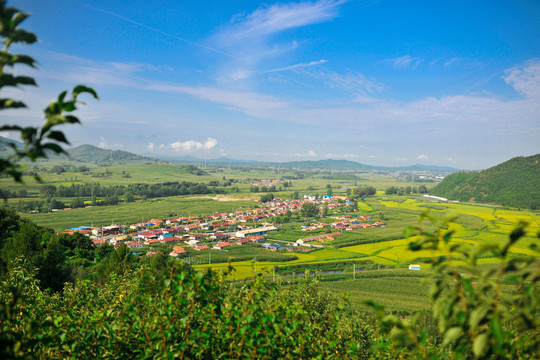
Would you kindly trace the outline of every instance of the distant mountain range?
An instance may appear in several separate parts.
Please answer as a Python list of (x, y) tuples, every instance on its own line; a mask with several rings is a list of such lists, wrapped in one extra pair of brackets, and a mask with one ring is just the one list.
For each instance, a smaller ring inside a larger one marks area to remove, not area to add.
[(325, 159), (327, 160), (309, 161), (299, 161), (280, 163), (278, 164), (284, 168), (311, 170), (354, 170), (377, 171), (431, 171), (449, 173), (455, 172), (460, 170), (454, 168), (441, 166), (427, 165), (419, 165), (419, 164), (407, 166), (395, 167), (388, 167), (368, 165), (347, 160), (341, 160)]
[(231, 164), (258, 167), (267, 167), (287, 169), (304, 170), (315, 171), (319, 170), (324, 171), (389, 171), (414, 171), (418, 172), (425, 171), (445, 173), (452, 173), (460, 170), (452, 167), (429, 165), (422, 165), (418, 164), (414, 165), (397, 167), (388, 167), (368, 165), (347, 160), (337, 160), (329, 159), (313, 161), (308, 160), (304, 161), (276, 162), (266, 162), (250, 160), (239, 160), (223, 157), (215, 159), (201, 159), (190, 156), (183, 156), (181, 157), (161, 157), (166, 160), (184, 162), (190, 162), (202, 164)]
[(488, 169), (476, 172), (457, 172), (448, 176), (431, 190), (430, 194), (454, 200), (482, 203), (490, 203), (520, 208), (540, 209), (540, 154), (530, 156), (514, 158)]
[[(91, 145), (81, 145), (67, 150), (70, 156), (68, 159), (64, 156), (50, 155), (50, 159), (57, 161), (65, 159), (66, 162), (73, 161), (87, 164), (106, 165), (137, 164), (165, 162), (174, 162), (191, 163), (195, 165), (209, 165), (214, 164), (259, 167), (290, 169), (308, 171), (382, 171), (386, 172), (393, 171), (411, 171), (420, 172), (425, 171), (443, 173), (448, 174), (459, 170), (451, 167), (418, 164), (414, 165), (397, 167), (388, 167), (368, 165), (346, 160), (335, 160), (331, 159), (312, 161), (270, 162), (264, 162), (252, 160), (238, 160), (224, 157), (213, 159), (200, 159), (192, 156), (172, 157), (162, 157), (158, 158), (149, 156), (138, 155), (130, 152), (119, 150), (107, 150)], [(22, 143), (1, 137), (0, 140), (17, 144), (17, 146), (22, 146)], [(0, 151), (9, 151), (9, 147), (0, 143)]]

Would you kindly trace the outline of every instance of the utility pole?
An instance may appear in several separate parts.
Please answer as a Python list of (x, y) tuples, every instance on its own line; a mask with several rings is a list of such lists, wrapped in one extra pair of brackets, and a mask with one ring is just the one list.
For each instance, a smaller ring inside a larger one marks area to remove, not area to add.
[(211, 265), (211, 251), (209, 251), (209, 265)]
[(355, 263), (353, 263), (353, 279), (357, 278), (355, 276)]
[(275, 284), (275, 265), (273, 268), (273, 281)]

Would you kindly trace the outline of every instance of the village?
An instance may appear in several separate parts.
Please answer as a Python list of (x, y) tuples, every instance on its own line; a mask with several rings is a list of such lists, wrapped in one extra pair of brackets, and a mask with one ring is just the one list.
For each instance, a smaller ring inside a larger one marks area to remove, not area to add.
[[(301, 200), (284, 200), (277, 198), (271, 201), (259, 204), (257, 208), (243, 210), (239, 209), (230, 213), (215, 213), (205, 216), (174, 217), (169, 219), (157, 219), (131, 224), (113, 224), (109, 226), (98, 227), (80, 226), (66, 229), (60, 233), (70, 234), (79, 233), (90, 237), (95, 246), (109, 244), (117, 248), (123, 245), (132, 249), (148, 249), (141, 254), (148, 256), (155, 255), (154, 247), (163, 244), (172, 246), (169, 256), (181, 257), (187, 254), (187, 247), (199, 252), (214, 250), (226, 251), (228, 247), (251, 243), (269, 251), (308, 251), (324, 247), (323, 243), (327, 240), (332, 240), (341, 235), (343, 231), (385, 226), (381, 221), (370, 222), (372, 217), (349, 214), (352, 202), (340, 197), (325, 196), (319, 197), (307, 195)], [(323, 234), (301, 237), (294, 241), (269, 241), (268, 235), (279, 230), (280, 225), (275, 221), (277, 217), (301, 213), (302, 205), (311, 203), (318, 207), (321, 213), (323, 209), (336, 210), (333, 215), (324, 219), (332, 218), (333, 222), (316, 222), (312, 219), (308, 220), (309, 225), (300, 225), (300, 230), (305, 232), (327, 230)]]

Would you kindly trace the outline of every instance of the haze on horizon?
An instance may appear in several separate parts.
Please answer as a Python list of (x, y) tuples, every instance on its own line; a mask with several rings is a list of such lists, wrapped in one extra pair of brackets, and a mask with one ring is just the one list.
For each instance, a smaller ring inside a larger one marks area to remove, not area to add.
[(20, 67), (16, 72), (36, 77), (40, 88), (18, 90), (16, 96), (24, 99), (31, 108), (2, 113), (2, 124), (38, 125), (43, 109), (59, 92), (81, 82), (96, 89), (102, 99), (90, 101), (78, 114), (84, 125), (64, 129), (73, 145), (90, 144), (111, 149), (120, 149), (150, 156), (191, 156), (210, 159), (224, 156), (236, 159), (272, 161), (343, 159), (374, 165), (397, 166), (419, 163), (480, 170), (520, 155), (540, 153), (540, 3), (536, 1), (456, 2), (445, 3), (425, 1), (411, 6), (408, 2), (343, 0), (296, 1), (292, 2), (218, 1), (187, 2), (155, 1), (56, 0), (52, 2), (15, 0), (7, 4), (33, 14), (22, 27), (36, 33), (41, 42), (30, 47), (18, 47), (16, 52), (32, 54), (39, 62), (38, 72)]

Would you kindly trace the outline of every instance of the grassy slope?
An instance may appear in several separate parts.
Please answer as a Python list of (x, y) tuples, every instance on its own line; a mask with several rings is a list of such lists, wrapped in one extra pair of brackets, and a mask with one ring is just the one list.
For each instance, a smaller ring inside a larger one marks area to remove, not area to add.
[(493, 203), (508, 206), (524, 208), (540, 208), (540, 154), (526, 157), (517, 157), (483, 171), (472, 173), (455, 173), (448, 176), (439, 184), (429, 192), (435, 195), (462, 201), (472, 201), (482, 203)]

